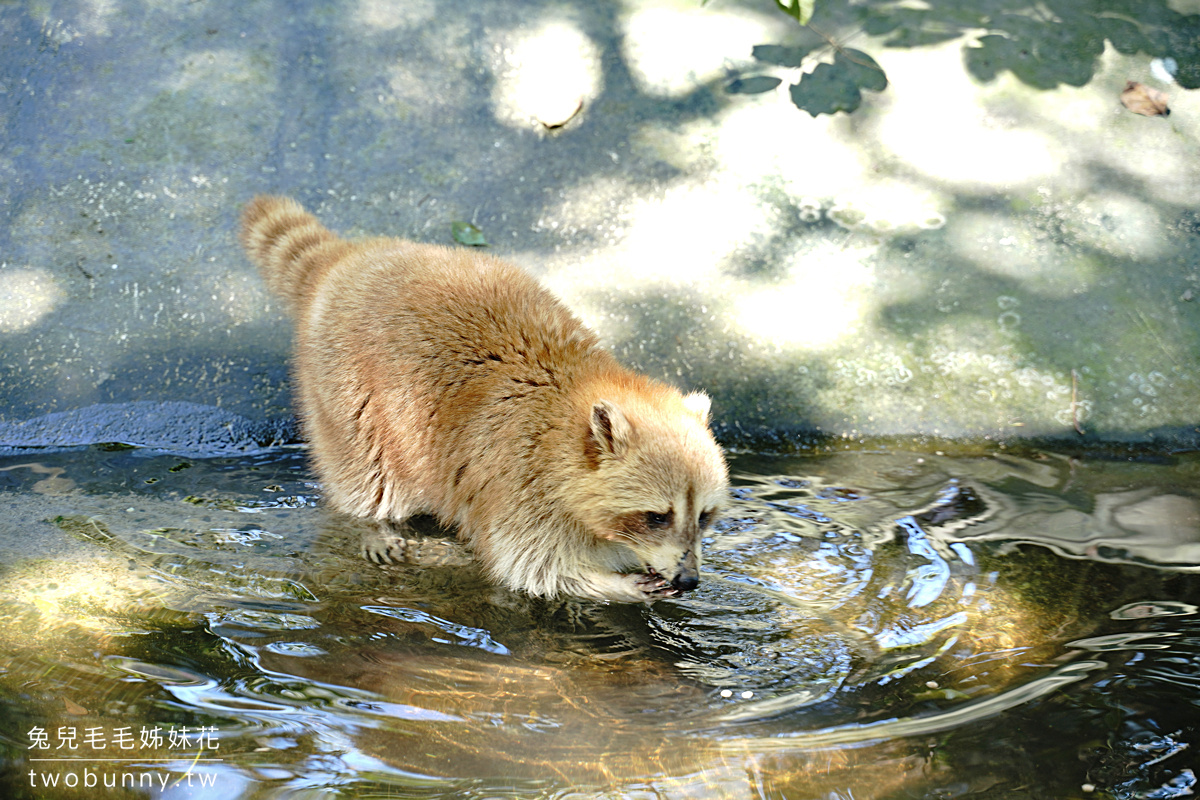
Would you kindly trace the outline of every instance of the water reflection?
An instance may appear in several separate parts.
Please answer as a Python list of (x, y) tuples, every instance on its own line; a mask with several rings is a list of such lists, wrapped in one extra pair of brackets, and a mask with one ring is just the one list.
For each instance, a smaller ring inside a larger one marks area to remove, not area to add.
[[(1200, 582), (1190, 553), (1198, 545), (1196, 457), (1165, 464), (1069, 459), (1051, 455), (961, 457), (865, 452), (799, 459), (735, 458), (731, 506), (706, 543), (705, 581), (689, 598), (639, 607), (536, 601), (486, 584), (469, 558), (382, 568), (359, 558), (357, 523), (320, 509), (301, 452), (283, 451), (238, 459), (187, 459), (140, 451), (92, 449), (0, 463), (1, 574), (0, 681), (0, 779), (13, 796), (31, 796), (29, 781), (80, 770), (82, 764), (37, 761), (29, 731), (94, 730), (208, 728), (218, 760), (195, 761), (203, 752), (161, 746), (130, 748), (142, 773), (211, 776), (213, 797), (286, 797), (310, 791), (421, 796), (941, 796), (1037, 784), (1049, 796), (1076, 796), (1088, 785), (1116, 796), (1181, 796), (1196, 784), (1183, 755), (1194, 742), (1200, 670)], [(114, 769), (113, 750), (68, 751), (97, 770)]]

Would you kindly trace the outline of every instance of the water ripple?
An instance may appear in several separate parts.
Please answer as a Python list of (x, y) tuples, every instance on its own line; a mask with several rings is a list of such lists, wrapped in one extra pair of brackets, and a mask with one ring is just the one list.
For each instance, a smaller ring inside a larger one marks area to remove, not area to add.
[(1078, 661), (1057, 669), (1045, 676), (1000, 694), (947, 711), (922, 717), (890, 719), (867, 723), (855, 723), (811, 731), (779, 735), (768, 738), (750, 738), (730, 739), (721, 743), (724, 749), (743, 751), (769, 751), (824, 748), (835, 745), (858, 744), (873, 741), (931, 734), (956, 728), (1001, 713), (1050, 694), (1085, 678), (1090, 674), (1107, 666), (1104, 661)]

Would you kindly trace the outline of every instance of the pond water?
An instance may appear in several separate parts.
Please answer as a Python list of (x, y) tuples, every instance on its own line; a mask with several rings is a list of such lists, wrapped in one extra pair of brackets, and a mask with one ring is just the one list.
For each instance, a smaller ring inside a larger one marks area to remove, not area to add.
[(871, 443), (789, 457), (733, 455), (731, 502), (708, 542), (702, 586), (687, 597), (646, 607), (537, 602), (487, 585), (465, 552), (430, 524), (418, 564), (379, 567), (359, 557), (359, 523), (323, 510), (302, 450), (285, 448), (237, 458), (198, 458), (110, 446), (6, 458), (0, 465), (0, 797), (275, 797), (639, 798), (1184, 797), (1195, 792), (1200, 697), (1200, 456), (1004, 451), (917, 452)]

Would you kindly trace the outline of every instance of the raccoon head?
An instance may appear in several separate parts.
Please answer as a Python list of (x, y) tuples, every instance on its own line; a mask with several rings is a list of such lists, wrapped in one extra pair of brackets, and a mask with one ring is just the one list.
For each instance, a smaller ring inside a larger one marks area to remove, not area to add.
[(585, 446), (586, 458), (595, 491), (590, 526), (597, 540), (608, 545), (617, 571), (639, 573), (662, 580), (659, 596), (670, 596), (695, 589), (700, 582), (701, 542), (727, 495), (727, 472), (723, 457), (707, 426), (709, 401), (704, 394), (679, 395), (675, 392), (648, 400), (636, 396), (622, 398), (620, 403), (604, 398), (593, 402)]

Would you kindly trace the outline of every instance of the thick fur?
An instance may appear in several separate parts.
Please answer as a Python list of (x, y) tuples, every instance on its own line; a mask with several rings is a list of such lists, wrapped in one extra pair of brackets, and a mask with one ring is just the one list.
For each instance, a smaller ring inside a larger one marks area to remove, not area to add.
[(242, 221), (242, 242), (272, 291), (285, 299), (295, 323), (295, 376), (300, 417), (330, 504), (344, 512), (394, 525), (422, 512), (456, 526), (494, 580), (536, 596), (570, 595), (625, 602), (648, 602), (694, 588), (699, 579), (701, 537), (727, 492), (726, 465), (707, 425), (709, 402), (704, 394), (687, 394), (621, 367), (559, 300), (518, 267), (477, 251), (381, 238), (352, 243), (335, 236), (292, 199), (262, 196), (247, 204)]

